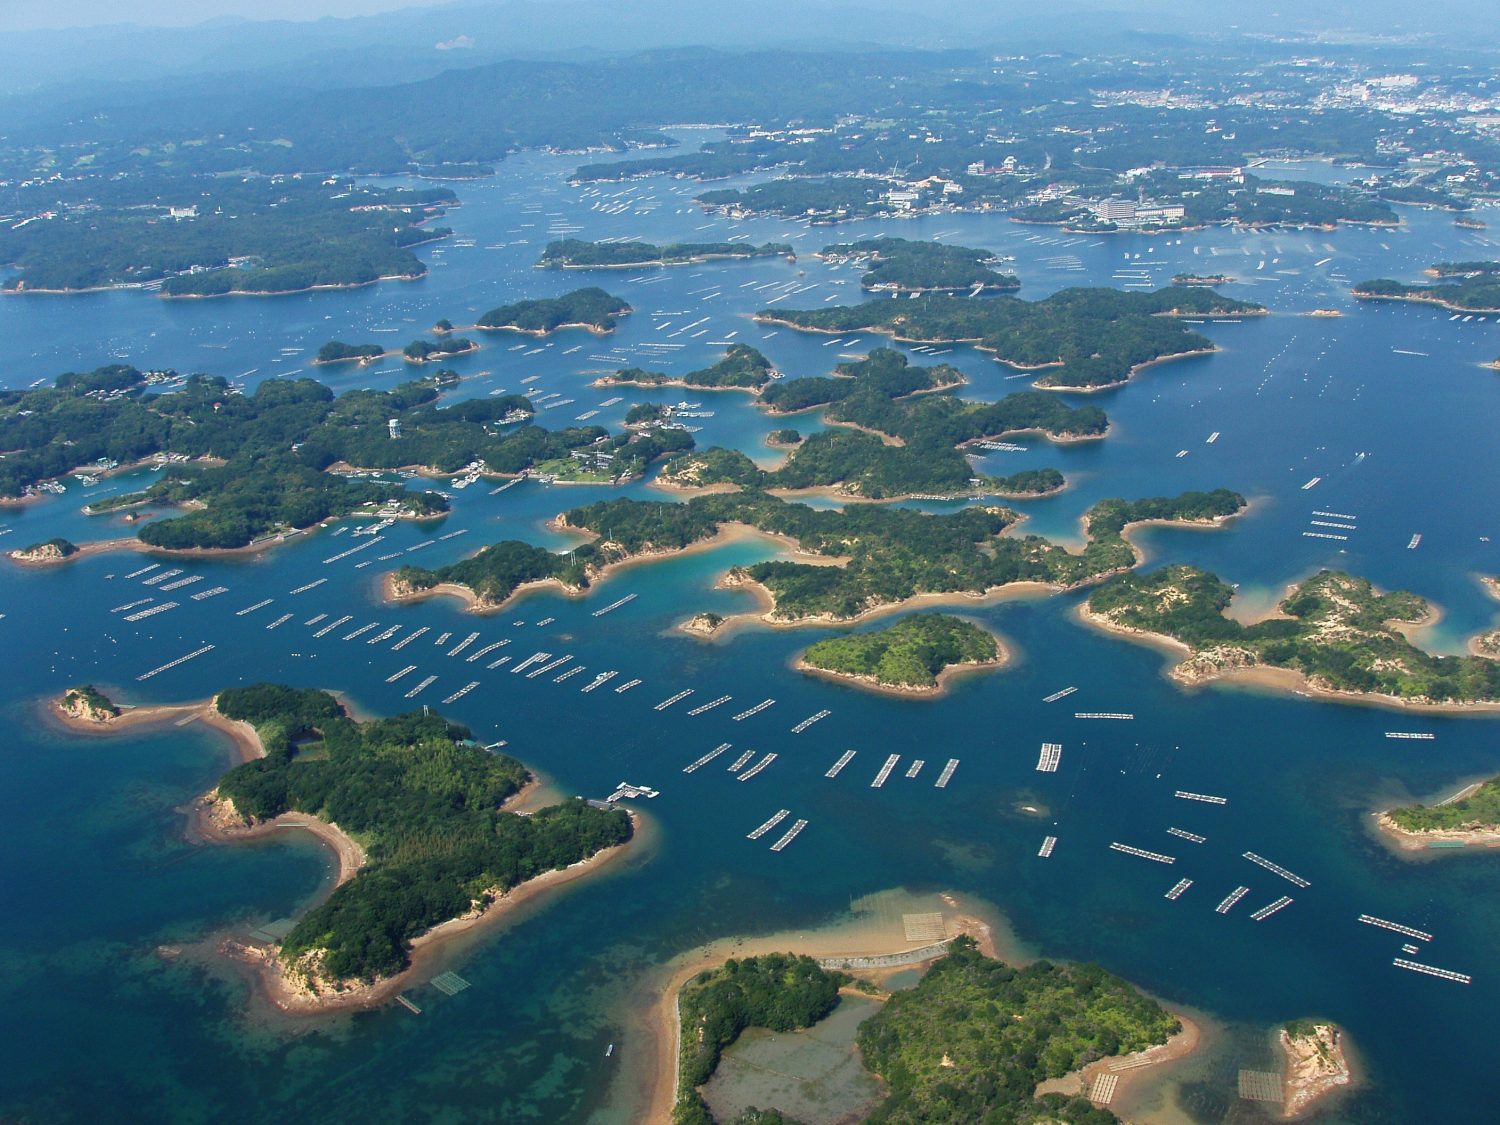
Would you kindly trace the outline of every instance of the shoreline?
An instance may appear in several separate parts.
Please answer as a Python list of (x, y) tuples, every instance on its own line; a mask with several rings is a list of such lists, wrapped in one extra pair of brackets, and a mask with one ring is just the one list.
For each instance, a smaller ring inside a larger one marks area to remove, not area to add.
[(589, 270), (618, 270), (660, 268), (703, 264), (707, 262), (720, 260), (737, 261), (777, 258), (795, 262), (796, 254), (728, 253), (712, 253), (683, 258), (665, 259), (661, 258), (637, 262), (617, 263), (576, 263), (571, 261), (539, 260), (532, 268), (582, 271)]
[(1287, 1066), (1283, 1083), (1283, 1120), (1291, 1120), (1299, 1118), (1334, 1094), (1350, 1092), (1360, 1085), (1346, 1051), (1346, 1037), (1340, 1028), (1332, 1023), (1320, 1022), (1314, 1024), (1312, 1035), (1293, 1039), (1284, 1025), (1277, 1033), (1276, 1040)]
[(1095, 1080), (1105, 1074), (1113, 1074), (1116, 1078), (1114, 1097), (1124, 1097), (1144, 1077), (1155, 1077), (1150, 1073), (1160, 1065), (1189, 1057), (1197, 1051), (1204, 1037), (1200, 1025), (1179, 1008), (1163, 1005), (1182, 1028), (1164, 1042), (1137, 1052), (1106, 1056), (1059, 1077), (1039, 1083), (1033, 1091), (1033, 1098), (1048, 1093), (1071, 1095), (1091, 1088)]
[(1489, 315), (1500, 314), (1500, 307), (1490, 308), (1476, 308), (1457, 305), (1438, 297), (1418, 293), (1388, 294), (1362, 293), (1356, 289), (1351, 294), (1359, 301), (1402, 301), (1410, 303), (1429, 304), (1445, 310), (1462, 314), (1481, 315)]

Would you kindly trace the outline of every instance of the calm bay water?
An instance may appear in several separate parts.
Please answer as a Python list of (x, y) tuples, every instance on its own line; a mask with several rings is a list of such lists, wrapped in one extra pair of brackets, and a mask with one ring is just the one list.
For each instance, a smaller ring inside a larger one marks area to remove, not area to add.
[[(750, 609), (747, 595), (712, 589), (719, 573), (772, 552), (757, 541), (619, 572), (581, 601), (540, 593), (490, 618), (463, 615), (454, 601), (382, 606), (376, 580), (412, 547), (462, 529), (411, 557), (435, 566), (509, 535), (561, 547), (545, 520), (611, 489), (523, 484), (492, 497), (484, 484), (454, 494), (454, 512), (436, 526), (391, 528), (378, 546), (326, 563), (364, 540), (324, 530), (252, 559), (162, 563), (203, 581), (166, 594), (126, 577), (152, 559), (112, 553), (44, 572), (0, 568), (7, 738), (0, 747), (0, 820), (6, 831), (0, 1020), (11, 1055), (0, 1077), (0, 1116), (45, 1119), (258, 1117), (627, 1122), (638, 1038), (631, 1007), (656, 967), (709, 938), (823, 924), (882, 888), (950, 889), (992, 904), (1046, 956), (1095, 960), (1158, 994), (1246, 1030), (1309, 1013), (1339, 1020), (1359, 1046), (1371, 1084), (1335, 1112), (1351, 1122), (1484, 1119), (1485, 1019), (1500, 1000), (1500, 860), (1482, 853), (1409, 864), (1370, 836), (1368, 809), (1500, 770), (1493, 719), (1403, 714), (1221, 686), (1187, 693), (1163, 679), (1161, 654), (1079, 626), (1072, 595), (964, 608), (1008, 639), (1017, 659), (931, 703), (883, 699), (797, 675), (788, 662), (826, 629), (744, 629), (708, 644), (669, 631), (691, 611)], [(1474, 576), (1497, 573), (1496, 375), (1477, 366), (1500, 353), (1495, 324), (1407, 305), (1356, 306), (1347, 286), (1367, 276), (1411, 277), (1431, 260), (1495, 256), (1487, 232), (1457, 231), (1444, 215), (1405, 211), (1403, 230), (1088, 238), (967, 214), (833, 228), (705, 217), (688, 202), (697, 185), (668, 180), (569, 188), (572, 159), (529, 154), (507, 163), (495, 181), (457, 185), (464, 202), (447, 220), (469, 245), (440, 245), (426, 281), (264, 300), (166, 303), (137, 292), (0, 301), (9, 386), (116, 359), (256, 380), (302, 373), (326, 338), (406, 343), (443, 315), (459, 324), (504, 301), (601, 283), (636, 306), (615, 337), (485, 338), (482, 352), (455, 361), (467, 395), (535, 387), (576, 401), (540, 414), (554, 428), (621, 393), (592, 420), (614, 426), (640, 397), (702, 402), (700, 445), (727, 444), (766, 459), (767, 420), (740, 393), (596, 391), (589, 374), (632, 363), (680, 373), (713, 359), (729, 338), (758, 345), (789, 375), (819, 374), (878, 338), (842, 344), (754, 326), (748, 312), (857, 300), (857, 273), (810, 257), (823, 244), (885, 232), (981, 245), (1013, 257), (1031, 298), (1065, 285), (1167, 282), (1179, 270), (1234, 274), (1228, 292), (1268, 303), (1272, 317), (1203, 328), (1224, 351), (1152, 369), (1124, 388), (1092, 396), (1115, 421), (1108, 441), (987, 456), (986, 472), (1057, 465), (1073, 486), (1059, 497), (1021, 505), (1034, 531), (1067, 538), (1095, 499), (1229, 486), (1255, 499), (1251, 513), (1217, 533), (1156, 528), (1139, 537), (1152, 559), (1209, 566), (1263, 605), (1288, 582), (1330, 565), (1426, 595), (1446, 611), (1425, 642), (1452, 652), (1496, 613)], [(328, 854), (298, 834), (258, 847), (197, 847), (183, 840), (180, 806), (211, 786), (230, 758), (221, 741), (191, 727), (86, 739), (51, 730), (35, 702), (85, 680), (139, 703), (201, 699), (224, 685), (261, 679), (337, 689), (373, 713), (432, 703), (543, 772), (561, 791), (601, 795), (623, 779), (658, 787), (650, 843), (595, 881), (571, 888), (447, 957), (474, 986), (451, 999), (419, 986), (422, 1018), (394, 1009), (300, 1024), (247, 1015), (242, 980), (159, 952), (296, 913), (332, 875)], [(580, 238), (793, 240), (802, 258), (633, 274), (533, 271), (542, 244), (577, 229)], [(80, 515), (83, 502), (133, 485), (119, 479), (0, 515), (0, 546), (124, 535), (123, 524)], [(1474, 974), (1468, 988), (1395, 970), (1396, 937), (1354, 921), (1364, 911), (1437, 934), (1417, 959)], [(496, 656), (570, 653), (588, 670), (562, 683), (484, 668)], [(941, 357), (965, 370), (979, 399), (1026, 386), (981, 354), (961, 347)], [(782, 854), (743, 836), (781, 807), (810, 824)], [(1357, 516), (1347, 543), (1304, 537), (1315, 509)], [(337, 387), (398, 383), (410, 369), (321, 373)], [(723, 765), (750, 748), (779, 758), (743, 785)], [(133, 624), (111, 610), (149, 595), (181, 606)], [(430, 630), (402, 651), (366, 642), (392, 626)], [(1299, 890), (1241, 858), (1249, 849), (1309, 880)], [(1108, 851), (1114, 840), (1180, 857), (1169, 868)], [(1040, 742), (1064, 743), (1057, 775), (1034, 772)], [(136, 676), (212, 642), (213, 651), (141, 683)], [(1240, 1058), (1231, 1044), (1213, 1073), (1227, 1094)], [(680, 769), (726, 740), (734, 749), (690, 776)], [(1248, 914), (1286, 892), (1294, 905), (1258, 924)], [(1238, 884), (1252, 891), (1228, 917), (1213, 906)], [(1224, 807), (1174, 799), (1176, 789), (1226, 795)], [(1080, 721), (1074, 712), (1132, 712), (1131, 722)], [(883, 789), (869, 783), (890, 753), (902, 760)], [(836, 780), (822, 775), (846, 748), (858, 754)], [(932, 784), (947, 758), (961, 762), (946, 790)], [(1434, 741), (1385, 739), (1386, 730), (1432, 731)], [(660, 714), (652, 706), (687, 687), (694, 695)], [(1176, 903), (1162, 895), (1181, 876), (1195, 883)], [(1298, 317), (1316, 306), (1343, 309), (1341, 320)], [(463, 657), (504, 638), (512, 643), (472, 664)], [(695, 718), (686, 709), (724, 695), (733, 700)], [(1165, 834), (1171, 825), (1208, 837), (1201, 846)], [(826, 708), (830, 716), (798, 735), (792, 724)], [(586, 695), (577, 690), (608, 669), (616, 680)], [(775, 705), (738, 723), (731, 716), (767, 698)], [(592, 612), (630, 593), (638, 598), (602, 618)], [(1035, 857), (1044, 834), (1060, 838), (1051, 859)], [(404, 694), (429, 673), (439, 678), (412, 702)], [(481, 687), (446, 707), (439, 702), (475, 679)]]

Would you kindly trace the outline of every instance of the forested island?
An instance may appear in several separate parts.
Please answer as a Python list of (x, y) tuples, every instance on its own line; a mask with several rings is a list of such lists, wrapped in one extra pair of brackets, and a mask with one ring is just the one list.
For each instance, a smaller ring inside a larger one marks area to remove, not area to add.
[(1119, 631), (1177, 640), (1189, 653), (1171, 672), (1183, 683), (1199, 683), (1249, 668), (1282, 669), (1300, 674), (1313, 690), (1437, 706), (1458, 706), (1500, 703), (1500, 662), (1481, 656), (1434, 656), (1411, 644), (1399, 627), (1423, 623), (1432, 612), (1424, 599), (1408, 592), (1379, 593), (1364, 579), (1328, 569), (1297, 585), (1279, 605), (1277, 615), (1247, 626), (1225, 615), (1234, 590), (1214, 575), (1183, 564), (1148, 573), (1117, 576), (1093, 592), (1087, 604), (1087, 619)]
[(1490, 261), (1436, 263), (1426, 271), (1431, 276), (1447, 280), (1434, 284), (1409, 284), (1390, 279), (1375, 279), (1358, 283), (1352, 291), (1357, 298), (1400, 300), (1431, 303), (1452, 311), (1471, 313), (1500, 313), (1500, 262)]
[(664, 469), (659, 482), (670, 487), (691, 489), (731, 484), (744, 488), (797, 490), (831, 488), (844, 495), (873, 499), (967, 495), (1036, 496), (1060, 490), (1066, 482), (1055, 469), (1028, 470), (1005, 477), (980, 477), (959, 449), (968, 443), (1034, 431), (1061, 442), (1102, 437), (1109, 427), (1106, 414), (1095, 407), (1071, 408), (1054, 395), (1039, 391), (1018, 392), (992, 403), (969, 402), (952, 395), (930, 394), (963, 384), (963, 374), (946, 364), (918, 368), (894, 348), (877, 348), (862, 360), (841, 362), (830, 376), (780, 380), (763, 387), (757, 403), (776, 415), (823, 408), (823, 419), (846, 428), (818, 433), (795, 443), (785, 464), (774, 470), (762, 470), (743, 453), (717, 447), (673, 459)]
[(156, 463), (162, 474), (148, 489), (109, 498), (91, 512), (153, 502), (187, 508), (181, 515), (144, 524), (137, 533), (142, 542), (162, 548), (235, 549), (354, 512), (419, 518), (443, 513), (449, 507), (441, 494), (409, 490), (403, 480), (355, 479), (351, 470), (412, 470), (450, 474), (473, 464), (492, 474), (515, 474), (547, 466), (553, 474), (597, 472), (607, 480), (638, 476), (653, 460), (692, 448), (691, 435), (678, 430), (612, 434), (600, 426), (577, 426), (553, 432), (532, 424), (534, 407), (524, 395), (501, 395), (440, 406), (441, 373), (384, 391), (353, 390), (340, 395), (312, 379), (266, 380), (247, 396), (219, 377), (196, 375), (181, 380), (177, 389), (157, 394), (161, 380), (124, 364), (60, 376), (53, 387), (0, 391), (0, 447), (10, 451), (0, 462), (0, 497), (23, 497), (44, 481), (98, 464)]
[(441, 340), (435, 341), (420, 339), (410, 342), (403, 350), (403, 356), (407, 362), (419, 364), (477, 351), (479, 347), (477, 343), (465, 337), (445, 333)]
[(1404, 846), (1422, 848), (1433, 842), (1454, 842), (1484, 844), (1500, 838), (1500, 776), (1468, 787), (1449, 799), (1432, 805), (1416, 804), (1391, 808), (1379, 816), (1381, 828), (1398, 838)]
[(65, 561), (78, 555), (81, 549), (69, 540), (60, 536), (48, 540), (32, 544), (23, 548), (14, 549), (8, 552), (10, 558), (21, 563), (47, 564)]
[(931, 695), (941, 690), (947, 674), (953, 670), (997, 665), (1005, 659), (996, 638), (978, 625), (947, 614), (918, 614), (878, 630), (825, 639), (809, 647), (796, 662), (799, 669), (814, 670), (862, 685), (871, 685), (908, 694)]
[[(1182, 1030), (1182, 1022), (1126, 982), (1093, 965), (1063, 965), (1042, 960), (1020, 969), (983, 955), (972, 938), (960, 935), (912, 988), (886, 994), (870, 988), (883, 1002), (857, 1029), (861, 1062), (886, 1083), (887, 1095), (865, 1121), (887, 1125), (927, 1125), (932, 1122), (1003, 1122), (1012, 1125), (1114, 1125), (1119, 1118), (1081, 1096), (1035, 1093), (1040, 1083), (1067, 1075), (1098, 1059), (1137, 1052), (1166, 1042)], [(698, 1090), (713, 1074), (724, 1051), (752, 1026), (783, 1032), (816, 1026), (832, 1012), (849, 977), (796, 954), (770, 954), (733, 960), (697, 975), (679, 991), (678, 1080), (671, 1125), (714, 1125), (714, 1117)], [(774, 1109), (763, 1108), (738, 1118), (736, 1124), (790, 1122)]]
[(64, 715), (83, 722), (97, 724), (108, 724), (120, 716), (121, 710), (110, 698), (92, 684), (86, 684), (68, 688), (56, 705)]
[(978, 301), (953, 296), (929, 295), (898, 302), (884, 300), (807, 310), (765, 310), (757, 314), (757, 321), (824, 333), (880, 332), (902, 341), (933, 343), (972, 343), (1013, 368), (1043, 370), (1034, 385), (1058, 389), (1094, 389), (1122, 384), (1143, 367), (1163, 359), (1210, 352), (1215, 348), (1212, 341), (1176, 322), (1175, 317), (1264, 315), (1265, 307), (1223, 296), (1207, 288), (1173, 287), (1149, 293), (1097, 288), (1064, 289), (1036, 302), (1007, 297)]
[(275, 177), (148, 176), (140, 180), (116, 180), (93, 206), (65, 212), (42, 220), (0, 227), (0, 260), (22, 271), (5, 285), (9, 291), (67, 293), (123, 285), (159, 284), (163, 297), (288, 293), (315, 288), (363, 285), (385, 279), (422, 277), (428, 270), (409, 247), (446, 236), (449, 231), (421, 226), (457, 201), (448, 189), (379, 188)]
[(1019, 289), (1021, 280), (1013, 274), (1001, 274), (990, 268), (996, 257), (989, 251), (929, 241), (916, 241), (893, 237), (881, 237), (827, 246), (818, 256), (833, 263), (849, 261), (866, 263), (869, 267), (859, 280), (863, 289), (876, 292), (911, 293), (992, 293)]
[(750, 345), (737, 343), (730, 345), (723, 358), (707, 367), (677, 376), (636, 368), (620, 369), (595, 381), (596, 386), (628, 385), (633, 386), (680, 386), (701, 389), (725, 389), (759, 391), (780, 375), (766, 356)]
[(394, 595), (440, 590), (466, 594), (480, 610), (498, 607), (524, 585), (551, 581), (575, 592), (584, 589), (611, 565), (637, 558), (673, 554), (715, 538), (727, 527), (741, 525), (794, 541), (801, 551), (845, 563), (835, 566), (775, 560), (733, 569), (723, 582), (762, 591), (769, 603), (763, 620), (786, 624), (854, 620), (866, 613), (923, 595), (946, 594), (979, 597), (1012, 583), (1035, 582), (1068, 589), (1135, 566), (1139, 557), (1123, 535), (1129, 524), (1150, 521), (1218, 524), (1244, 508), (1244, 498), (1225, 489), (1132, 501), (1102, 500), (1085, 515), (1088, 544), (1076, 554), (1040, 537), (1004, 535), (1020, 518), (1002, 507), (972, 507), (941, 516), (908, 509), (863, 505), (837, 510), (819, 510), (749, 490), (697, 496), (683, 504), (616, 498), (563, 512), (555, 524), (594, 534), (597, 538), (558, 555), (516, 540), (493, 544), (469, 559), (439, 569), (404, 567), (393, 575)]
[(223, 717), (252, 725), (266, 754), (233, 768), (222, 777), (208, 804), (219, 829), (252, 828), (291, 811), (316, 817), (360, 844), (367, 862), (322, 904), (304, 914), (276, 950), (275, 967), (289, 988), (323, 1004), (338, 1003), (343, 994), (394, 976), (409, 966), (412, 940), (445, 922), (485, 911), (512, 890), (544, 873), (575, 865), (631, 839), (632, 819), (621, 809), (601, 810), (577, 798), (522, 817), (500, 809), (530, 778), (517, 760), (488, 752), (470, 739), (468, 730), (424, 709), (385, 719), (355, 722), (328, 693), (263, 683), (221, 692), (215, 706)]
[(529, 299), (491, 309), (480, 317), (476, 327), (483, 330), (506, 330), (541, 336), (566, 328), (582, 328), (597, 334), (608, 334), (617, 326), (618, 317), (629, 314), (632, 310), (627, 302), (596, 287), (585, 287), (556, 298)]
[(350, 344), (337, 340), (330, 340), (320, 347), (312, 363), (316, 365), (329, 365), (356, 361), (362, 365), (368, 364), (386, 355), (387, 351), (383, 345), (376, 343)]
[(757, 246), (747, 242), (675, 243), (660, 245), (640, 241), (594, 242), (576, 239), (550, 241), (536, 264), (538, 268), (582, 269), (597, 268), (637, 268), (697, 264), (713, 260), (769, 257), (796, 258), (793, 247), (785, 243), (767, 243)]

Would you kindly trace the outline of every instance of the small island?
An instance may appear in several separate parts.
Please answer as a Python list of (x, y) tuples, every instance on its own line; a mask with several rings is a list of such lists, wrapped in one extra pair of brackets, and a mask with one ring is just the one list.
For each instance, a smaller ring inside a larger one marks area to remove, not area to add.
[(1181, 564), (1145, 574), (1119, 575), (1095, 590), (1082, 611), (1085, 620), (1117, 633), (1172, 642), (1187, 651), (1170, 675), (1183, 684), (1198, 684), (1229, 675), (1249, 675), (1256, 669), (1282, 673), (1281, 683), (1302, 684), (1316, 694), (1446, 709), (1463, 709), (1500, 703), (1500, 662), (1480, 656), (1433, 656), (1411, 643), (1400, 629), (1427, 622), (1432, 610), (1422, 598), (1406, 592), (1380, 593), (1367, 580), (1328, 569), (1294, 587), (1273, 616), (1247, 626), (1224, 615), (1235, 591), (1215, 575)]
[(1451, 311), (1463, 313), (1500, 313), (1500, 262), (1495, 261), (1437, 262), (1426, 271), (1429, 276), (1446, 280), (1433, 285), (1409, 284), (1390, 279), (1375, 279), (1358, 283), (1353, 290), (1354, 297), (1366, 300), (1400, 300), (1434, 304)]
[(568, 328), (581, 328), (598, 335), (608, 334), (616, 328), (619, 318), (633, 311), (627, 302), (595, 286), (572, 291), (560, 297), (524, 300), (491, 309), (480, 317), (475, 327), (487, 331), (511, 331), (538, 336), (544, 336)]
[(92, 684), (69, 687), (55, 704), (58, 711), (68, 719), (92, 725), (106, 725), (120, 718), (121, 710), (111, 699)]
[(1331, 1093), (1352, 1084), (1352, 1072), (1345, 1050), (1345, 1036), (1341, 1029), (1330, 1022), (1302, 1019), (1288, 1022), (1278, 1031), (1277, 1040), (1286, 1060), (1283, 1115), (1286, 1119), (1298, 1117)]
[(1178, 286), (1191, 286), (1214, 287), (1232, 283), (1235, 279), (1229, 275), (1219, 274), (1178, 273), (1173, 276), (1172, 284)]
[[(916, 1125), (936, 1121), (998, 1121), (1062, 1125), (1101, 1125), (1119, 1120), (1081, 1095), (1048, 1089), (1096, 1060), (1154, 1050), (1153, 1060), (1180, 1052), (1185, 1025), (1159, 1004), (1099, 967), (1039, 961), (1018, 969), (986, 955), (965, 935), (952, 939), (914, 987), (891, 993), (838, 969), (840, 961), (779, 952), (733, 960), (698, 974), (678, 991), (676, 1091), (670, 1125), (714, 1125), (715, 1118), (699, 1089), (710, 1081), (724, 1053), (750, 1027), (783, 1031), (816, 1027), (835, 1010), (842, 992), (879, 1006), (857, 1026), (856, 1040), (862, 1065), (882, 1080), (885, 1093), (870, 1119), (892, 1125)], [(787, 1122), (777, 1109), (748, 1109), (735, 1125)]]
[(465, 337), (445, 334), (442, 340), (436, 341), (421, 339), (413, 340), (403, 350), (403, 356), (407, 363), (420, 364), (473, 352), (479, 350), (479, 344)]
[(322, 366), (356, 361), (360, 366), (365, 366), (389, 354), (383, 346), (377, 343), (350, 344), (337, 340), (330, 340), (321, 346), (312, 362), (313, 366)]
[(327, 899), (304, 914), (277, 947), (238, 946), (239, 955), (258, 964), (273, 1001), (285, 1009), (308, 1012), (378, 1002), (402, 987), (415, 944), (440, 931), (447, 935), (511, 902), (529, 885), (574, 877), (631, 839), (633, 818), (620, 808), (597, 808), (577, 798), (524, 816), (501, 810), (530, 780), (521, 763), (474, 744), (466, 730), (425, 709), (381, 720), (357, 722), (326, 692), (259, 683), (221, 692), (214, 707), (223, 718), (252, 726), (265, 754), (232, 768), (199, 804), (199, 830), (211, 841), (241, 838), (291, 812), (316, 819), (344, 856), (339, 884)]
[(1020, 288), (1020, 279), (1013, 274), (1001, 274), (989, 267), (998, 259), (989, 251), (929, 241), (915, 241), (889, 236), (826, 246), (817, 256), (831, 263), (854, 262), (867, 264), (869, 268), (860, 279), (861, 288), (870, 291), (902, 294), (925, 293), (967, 293), (971, 295), (1012, 291)]
[(1058, 390), (1096, 390), (1121, 384), (1151, 365), (1169, 359), (1213, 352), (1213, 342), (1179, 323), (1181, 318), (1265, 316), (1264, 306), (1225, 297), (1208, 288), (1176, 286), (1149, 293), (1097, 288), (1064, 289), (1036, 302), (1003, 296), (992, 300), (975, 301), (949, 295), (929, 294), (898, 302), (879, 299), (852, 306), (831, 306), (807, 310), (762, 310), (755, 320), (811, 332), (838, 334), (865, 331), (881, 333), (902, 341), (922, 343), (971, 343), (1010, 367), (1041, 372), (1033, 385)]
[(922, 614), (909, 617), (883, 629), (820, 641), (808, 648), (794, 664), (800, 670), (816, 672), (866, 688), (916, 696), (933, 696), (942, 693), (949, 678), (957, 671), (997, 667), (1007, 658), (996, 638), (978, 625), (946, 614)]
[(1486, 846), (1500, 841), (1500, 776), (1468, 786), (1447, 799), (1432, 805), (1417, 804), (1389, 809), (1378, 816), (1379, 828), (1407, 850), (1464, 845)]
[(45, 566), (67, 561), (79, 555), (81, 549), (69, 540), (59, 537), (10, 551), (8, 555), (12, 560), (25, 564)]
[(710, 612), (701, 612), (683, 622), (679, 627), (682, 631), (692, 635), (708, 637), (714, 635), (727, 620), (721, 615)]
[(768, 243), (758, 246), (743, 242), (653, 244), (639, 241), (611, 242), (593, 242), (575, 239), (549, 242), (536, 264), (537, 268), (566, 269), (625, 269), (698, 264), (713, 260), (776, 257), (795, 259), (794, 249), (787, 243)]
[(595, 380), (594, 386), (676, 386), (696, 389), (760, 391), (780, 375), (768, 359), (754, 347), (744, 344), (733, 344), (726, 351), (725, 356), (708, 367), (676, 376), (637, 368), (621, 369)]

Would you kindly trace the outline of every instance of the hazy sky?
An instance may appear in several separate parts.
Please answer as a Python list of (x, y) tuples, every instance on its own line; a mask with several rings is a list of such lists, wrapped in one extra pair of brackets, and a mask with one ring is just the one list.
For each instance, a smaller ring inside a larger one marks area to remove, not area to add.
[(177, 26), (197, 23), (223, 16), (235, 16), (248, 18), (305, 20), (331, 16), (354, 16), (424, 5), (422, 0), (0, 0), (0, 31), (77, 27), (127, 23)]

